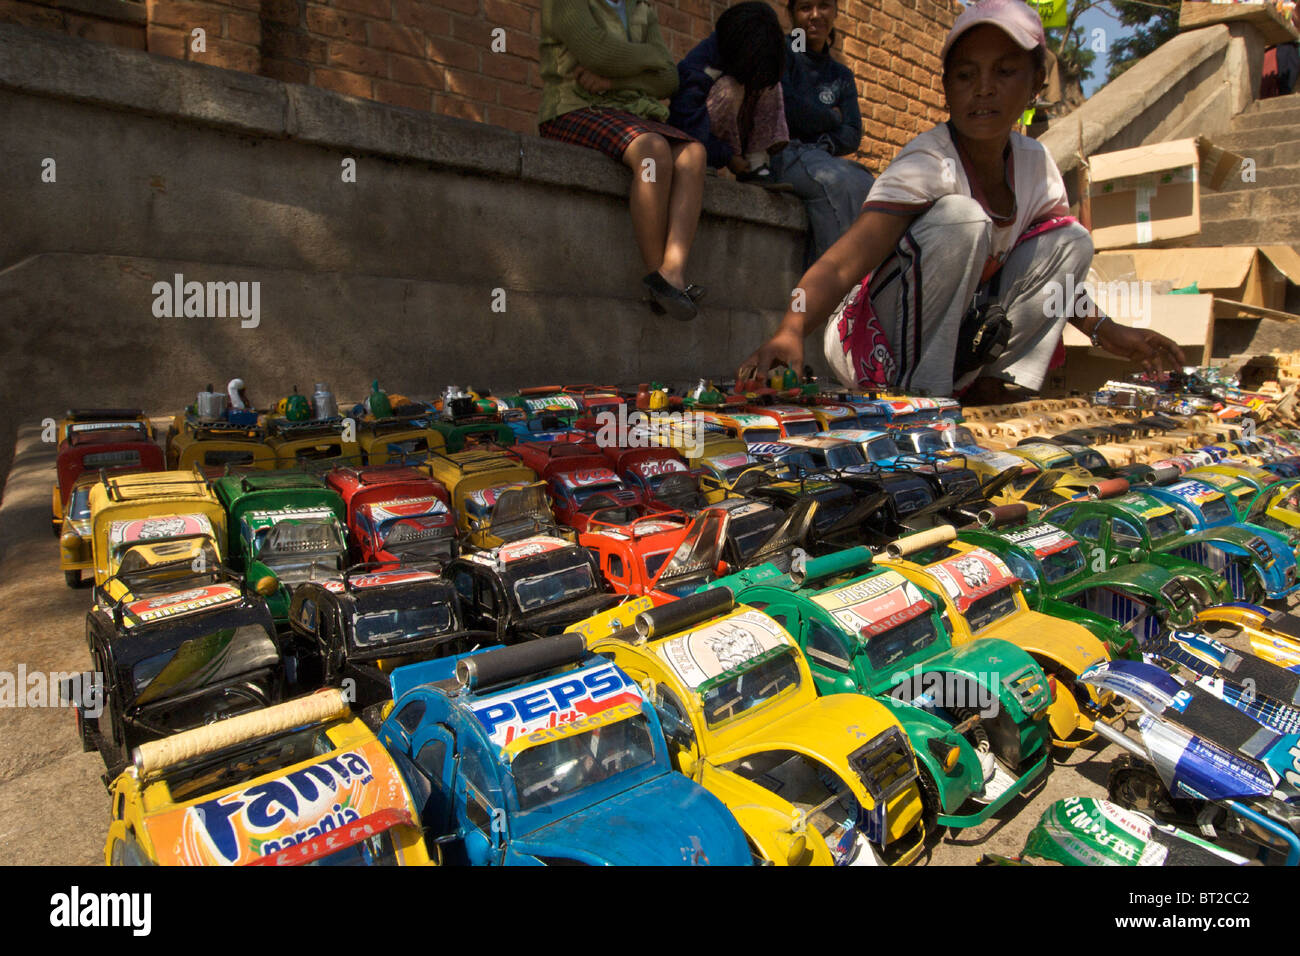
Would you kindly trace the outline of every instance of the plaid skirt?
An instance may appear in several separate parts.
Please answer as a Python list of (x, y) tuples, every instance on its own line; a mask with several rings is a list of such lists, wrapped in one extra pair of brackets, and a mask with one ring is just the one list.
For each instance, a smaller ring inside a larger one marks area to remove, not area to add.
[(601, 107), (591, 107), (568, 112), (539, 125), (539, 133), (543, 137), (598, 150), (619, 161), (633, 140), (645, 133), (657, 133), (671, 142), (696, 142), (693, 137), (670, 125), (646, 119), (625, 110)]

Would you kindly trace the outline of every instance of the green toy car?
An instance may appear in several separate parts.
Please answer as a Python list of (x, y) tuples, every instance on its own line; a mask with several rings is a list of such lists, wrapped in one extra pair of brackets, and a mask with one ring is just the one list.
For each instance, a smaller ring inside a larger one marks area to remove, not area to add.
[[(347, 564), (346, 511), (342, 497), (318, 477), (294, 470), (230, 476), (216, 480), (213, 487), (227, 514), (227, 560), (233, 569), (243, 573), (251, 585), (264, 594), (276, 624), (287, 623), (291, 588), (307, 581), (339, 581)], [(267, 585), (258, 586), (262, 578), (271, 578), (278, 586), (273, 590)]]
[(979, 825), (1024, 791), (1047, 770), (1050, 762), (1050, 732), (1046, 715), (1052, 700), (1050, 685), (1041, 668), (1026, 651), (1002, 639), (978, 639), (955, 649), (938, 611), (943, 603), (891, 569), (873, 566), (871, 552), (865, 546), (797, 563), (788, 574), (770, 563), (723, 578), (711, 586), (731, 588), (738, 602), (764, 611), (792, 634), (806, 657), (816, 686), (821, 695), (860, 692), (885, 704), (903, 725), (916, 753), (927, 824), (963, 828)]
[(1112, 565), (1096, 556), (1090, 557), (1077, 540), (1061, 528), (1045, 521), (1025, 525), (1027, 510), (1022, 503), (983, 511), (980, 526), (959, 530), (958, 539), (989, 550), (1003, 560), (1020, 580), (1023, 594), (1032, 609), (1082, 624), (1108, 645), (1113, 657), (1141, 658), (1140, 643), (1156, 635), (1165, 624), (1187, 627), (1203, 606), (1197, 595), (1205, 591), (1201, 583), (1187, 581), (1175, 571), (1146, 561)]

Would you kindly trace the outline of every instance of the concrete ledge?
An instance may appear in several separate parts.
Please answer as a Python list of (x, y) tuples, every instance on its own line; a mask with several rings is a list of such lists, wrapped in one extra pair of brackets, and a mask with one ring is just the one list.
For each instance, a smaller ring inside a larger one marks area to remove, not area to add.
[[(452, 168), (467, 172), (625, 197), (630, 171), (594, 151), (519, 134), (497, 127), (388, 105), (267, 78), (13, 25), (0, 24), (0, 88), (157, 116), (249, 134)], [(803, 232), (807, 225), (802, 203), (790, 195), (772, 194), (760, 188), (711, 178), (706, 184), (704, 210), (708, 214)]]

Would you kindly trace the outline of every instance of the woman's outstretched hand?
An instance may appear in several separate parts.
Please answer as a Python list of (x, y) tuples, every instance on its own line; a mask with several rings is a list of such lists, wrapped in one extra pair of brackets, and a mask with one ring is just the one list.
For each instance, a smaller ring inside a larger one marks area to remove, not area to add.
[(1097, 335), (1100, 346), (1109, 353), (1142, 365), (1145, 370), (1157, 373), (1187, 365), (1184, 353), (1174, 341), (1151, 329), (1139, 329), (1119, 324), (1112, 320), (1102, 323)]
[(774, 335), (740, 364), (736, 374), (737, 382), (765, 377), (774, 365), (783, 365), (797, 371), (803, 368), (804, 341), (802, 332), (783, 323)]

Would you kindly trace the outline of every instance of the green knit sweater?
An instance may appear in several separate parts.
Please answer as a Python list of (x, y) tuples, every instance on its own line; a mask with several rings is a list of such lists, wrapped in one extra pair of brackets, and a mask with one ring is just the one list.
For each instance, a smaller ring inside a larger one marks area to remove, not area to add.
[[(542, 0), (540, 66), (543, 85), (539, 122), (545, 122), (567, 112), (588, 107), (608, 107), (626, 110), (645, 118), (666, 121), (669, 109), (660, 101), (675, 93), (679, 79), (676, 66), (663, 40), (652, 3), (647, 0), (627, 0), (628, 24), (627, 31), (617, 12), (604, 0)], [(590, 93), (579, 86), (573, 78), (578, 66), (614, 81), (614, 88), (604, 93)]]

